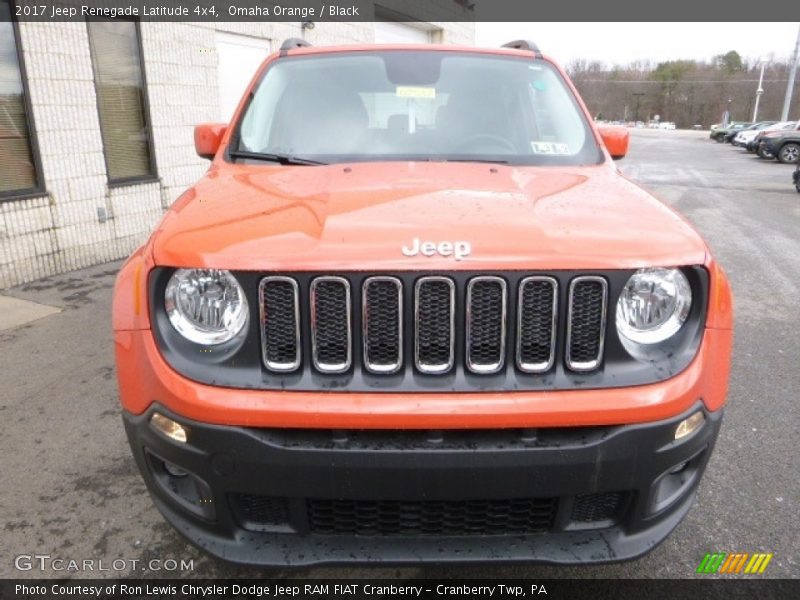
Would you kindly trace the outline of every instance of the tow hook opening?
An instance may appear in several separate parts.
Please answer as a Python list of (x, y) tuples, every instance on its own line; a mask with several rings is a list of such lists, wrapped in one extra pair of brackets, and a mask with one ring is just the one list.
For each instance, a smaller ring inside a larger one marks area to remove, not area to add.
[(186, 468), (175, 463), (164, 459), (152, 453), (149, 449), (145, 448), (147, 463), (151, 476), (162, 493), (168, 497), (174, 504), (198, 517), (212, 522), (217, 517), (211, 488), (207, 482)]
[(702, 450), (689, 459), (680, 461), (665, 471), (654, 483), (651, 494), (651, 506), (649, 514), (654, 515), (666, 509), (683, 497), (696, 481), (704, 463), (708, 448), (704, 446)]

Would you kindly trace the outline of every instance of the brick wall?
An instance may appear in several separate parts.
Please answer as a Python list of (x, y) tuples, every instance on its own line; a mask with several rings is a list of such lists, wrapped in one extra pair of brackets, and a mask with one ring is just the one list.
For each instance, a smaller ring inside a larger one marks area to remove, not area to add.
[[(154, 147), (159, 182), (108, 188), (87, 31), (84, 23), (43, 23), (27, 22), (18, 24), (34, 121), (38, 138), (46, 195), (32, 199), (0, 202), (0, 289), (53, 274), (125, 257), (147, 238), (166, 208), (205, 171), (208, 163), (195, 156), (192, 139), (195, 123), (218, 120), (219, 105), (215, 30), (273, 40), (274, 50), (284, 38), (301, 37), (300, 23), (142, 23), (141, 32)], [(374, 42), (373, 23), (318, 23), (304, 36), (314, 45)], [(437, 29), (436, 42), (470, 45), (474, 40), (474, 23), (431, 23)]]

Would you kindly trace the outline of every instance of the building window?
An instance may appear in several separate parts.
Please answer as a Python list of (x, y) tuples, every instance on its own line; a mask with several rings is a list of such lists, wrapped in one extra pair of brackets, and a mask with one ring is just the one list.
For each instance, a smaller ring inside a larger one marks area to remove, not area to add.
[(24, 69), (24, 65), (16, 23), (12, 22), (10, 3), (5, 0), (0, 0), (0, 199), (33, 195), (42, 193), (38, 152), (36, 146), (32, 117), (29, 104)]
[(156, 179), (156, 174), (142, 57), (138, 23), (134, 21), (103, 20), (87, 22), (102, 138), (109, 183), (120, 184)]

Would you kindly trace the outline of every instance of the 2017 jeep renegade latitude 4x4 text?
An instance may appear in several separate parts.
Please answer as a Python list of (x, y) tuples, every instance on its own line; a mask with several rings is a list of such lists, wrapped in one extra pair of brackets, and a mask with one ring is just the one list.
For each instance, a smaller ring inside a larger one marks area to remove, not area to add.
[(199, 125), (194, 132), (198, 153), (213, 160), (207, 174), (175, 202), (147, 243), (125, 263), (116, 283), (113, 320), (123, 419), (136, 461), (158, 508), (178, 531), (211, 554), (236, 562), (271, 565), (353, 561), (533, 561), (557, 563), (614, 561), (639, 556), (661, 541), (687, 513), (717, 437), (726, 396), (732, 338), (731, 294), (725, 276), (696, 232), (675, 213), (622, 176), (611, 161), (627, 151), (627, 133), (618, 129), (596, 130), (566, 74), (528, 42), (497, 49), (432, 46), (310, 47), (294, 40), (264, 62), (229, 125)]

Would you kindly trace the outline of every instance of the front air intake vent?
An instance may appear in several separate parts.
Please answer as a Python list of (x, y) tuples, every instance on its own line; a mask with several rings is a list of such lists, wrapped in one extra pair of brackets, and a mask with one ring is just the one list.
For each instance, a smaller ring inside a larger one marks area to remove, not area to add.
[(297, 283), (292, 277), (272, 276), (262, 279), (259, 288), (259, 304), (260, 308), (263, 360), (266, 367), (272, 371), (281, 372), (295, 371), (299, 366), (301, 358), (300, 337), (299, 296)]
[(415, 361), (417, 369), (424, 373), (440, 374), (447, 372), (453, 367), (455, 334), (454, 322), (455, 310), (455, 285), (451, 278), (432, 276), (420, 278), (415, 285)]
[(530, 373), (540, 373), (548, 371), (553, 365), (555, 356), (556, 330), (558, 303), (558, 283), (553, 277), (535, 276), (523, 279), (519, 286), (518, 309), (517, 352), (517, 365), (520, 370)]
[(363, 286), (363, 330), (364, 366), (368, 371), (378, 374), (387, 374), (397, 372), (402, 365), (403, 355), (403, 314), (402, 299), (403, 287), (401, 281), (395, 277), (368, 277)]
[(598, 368), (602, 360), (605, 336), (607, 301), (607, 282), (603, 277), (583, 276), (573, 279), (570, 284), (567, 336), (566, 364), (572, 371), (589, 371)]
[(351, 365), (352, 330), (351, 323), (351, 298), (349, 281), (340, 277), (318, 277), (312, 281), (310, 291), (312, 355), (315, 368), (324, 373), (340, 373), (348, 370)]
[(503, 278), (492, 276), (481, 276), (471, 279), (467, 286), (466, 315), (466, 361), (468, 369), (474, 373), (485, 374), (495, 373), (503, 367), (505, 356), (506, 324), (506, 283)]

